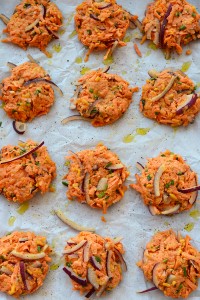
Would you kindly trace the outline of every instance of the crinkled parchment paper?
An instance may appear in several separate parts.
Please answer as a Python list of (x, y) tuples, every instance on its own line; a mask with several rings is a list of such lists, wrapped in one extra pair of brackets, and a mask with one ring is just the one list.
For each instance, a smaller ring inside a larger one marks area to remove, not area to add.
[[(155, 156), (161, 151), (169, 149), (182, 155), (196, 172), (200, 175), (200, 145), (199, 141), (200, 115), (196, 118), (195, 122), (186, 128), (179, 128), (175, 130), (166, 126), (161, 126), (150, 120), (143, 117), (139, 111), (139, 102), (141, 90), (134, 95), (134, 100), (125, 116), (114, 124), (103, 128), (93, 128), (89, 123), (80, 121), (71, 122), (65, 126), (61, 126), (61, 119), (74, 113), (69, 110), (69, 99), (73, 95), (74, 87), (72, 83), (80, 76), (80, 71), (86, 67), (91, 69), (103, 66), (103, 53), (93, 53), (86, 65), (83, 60), (86, 50), (78, 40), (74, 32), (73, 15), (76, 7), (82, 0), (56, 0), (55, 2), (62, 11), (64, 18), (64, 25), (60, 32), (60, 39), (53, 41), (47, 48), (52, 54), (52, 59), (48, 58), (37, 49), (30, 49), (26, 52), (19, 48), (10, 44), (0, 44), (0, 80), (10, 74), (5, 62), (10, 61), (16, 64), (20, 64), (28, 60), (26, 56), (29, 52), (48, 72), (51, 76), (53, 81), (59, 85), (65, 94), (62, 98), (56, 93), (56, 101), (49, 114), (38, 118), (28, 124), (28, 129), (22, 137), (17, 135), (12, 128), (12, 122), (0, 108), (0, 120), (3, 124), (0, 128), (0, 147), (9, 144), (17, 144), (18, 140), (31, 138), (39, 142), (43, 140), (57, 166), (57, 177), (53, 184), (57, 190), (53, 193), (48, 193), (43, 196), (38, 194), (29, 203), (29, 209), (21, 216), (17, 211), (19, 204), (9, 203), (4, 197), (0, 196), (0, 236), (15, 230), (32, 230), (39, 234), (44, 234), (54, 248), (56, 255), (53, 256), (52, 269), (49, 273), (42, 287), (34, 294), (24, 298), (34, 300), (46, 299), (51, 300), (82, 299), (78, 292), (72, 291), (70, 280), (62, 270), (61, 252), (67, 240), (78, 233), (63, 224), (52, 212), (55, 208), (61, 207), (70, 218), (79, 223), (95, 227), (98, 234), (111, 237), (124, 236), (123, 243), (126, 250), (125, 256), (128, 266), (128, 270), (118, 288), (106, 295), (104, 299), (133, 300), (167, 299), (158, 290), (149, 294), (139, 295), (137, 292), (153, 285), (145, 281), (141, 270), (136, 266), (136, 262), (141, 259), (145, 245), (157, 230), (165, 230), (172, 227), (175, 231), (180, 230), (183, 235), (188, 233), (184, 228), (186, 224), (194, 225), (193, 230), (189, 233), (195, 244), (200, 250), (199, 225), (200, 219), (195, 219), (189, 214), (194, 210), (199, 210), (200, 200), (197, 201), (191, 211), (168, 217), (151, 216), (136, 192), (129, 189), (121, 202), (111, 207), (105, 217), (108, 222), (104, 223), (101, 221), (102, 211), (93, 210), (85, 205), (68, 201), (65, 194), (67, 189), (62, 184), (62, 177), (67, 171), (64, 157), (68, 154), (68, 150), (77, 151), (93, 147), (100, 141), (117, 153), (130, 170), (130, 175), (127, 181), (127, 185), (134, 181), (134, 175), (136, 171), (135, 164), (138, 161), (145, 163), (147, 157)], [(136, 30), (129, 30), (127, 34), (129, 41), (126, 47), (118, 49), (114, 54), (110, 72), (117, 73), (130, 82), (131, 86), (137, 86), (141, 88), (147, 77), (147, 71), (152, 68), (160, 70), (166, 67), (171, 67), (181, 68), (186, 61), (192, 63), (187, 73), (195, 82), (200, 84), (200, 61), (199, 56), (200, 46), (198, 41), (184, 48), (183, 55), (179, 57), (175, 55), (167, 62), (160, 50), (154, 51), (148, 41), (142, 46), (137, 42), (143, 55), (142, 59), (137, 57), (133, 49), (134, 38), (141, 34)], [(133, 14), (138, 14), (141, 20), (149, 0), (119, 0), (118, 2)], [(9, 17), (12, 13), (19, 0), (0, 0), (0, 11)], [(191, 295), (190, 299), (200, 299), (200, 288)], [(200, 0), (193, 1), (192, 1), (200, 13)], [(12, 298), (0, 293), (0, 300), (11, 299)], [(185, 51), (192, 48), (192, 55), (186, 56)], [(146, 135), (141, 135), (141, 128), (145, 128)], [(0, 33), (4, 27), (0, 21)], [(1, 34), (1, 39), (5, 36)]]

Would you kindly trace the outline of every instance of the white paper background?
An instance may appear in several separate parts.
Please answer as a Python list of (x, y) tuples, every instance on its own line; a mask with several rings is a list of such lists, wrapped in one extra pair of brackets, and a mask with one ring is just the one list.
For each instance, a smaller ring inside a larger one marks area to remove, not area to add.
[[(10, 44), (0, 44), (0, 80), (9, 75), (8, 68), (5, 62), (10, 61), (18, 65), (28, 60), (26, 56), (29, 52), (50, 74), (53, 81), (59, 85), (64, 93), (64, 98), (57, 95), (55, 103), (48, 115), (40, 117), (28, 124), (28, 130), (23, 136), (23, 140), (31, 138), (39, 142), (44, 140), (52, 158), (57, 163), (57, 177), (54, 183), (56, 187), (56, 193), (48, 193), (43, 196), (38, 195), (31, 200), (29, 209), (22, 216), (17, 213), (18, 204), (8, 203), (4, 197), (0, 196), (0, 236), (15, 230), (32, 230), (39, 234), (43, 234), (47, 236), (49, 243), (54, 243), (57, 256), (53, 257), (53, 263), (59, 262), (61, 253), (67, 239), (78, 233), (66, 226), (52, 214), (52, 210), (58, 207), (67, 212), (70, 218), (86, 226), (91, 225), (96, 228), (97, 233), (104, 236), (124, 236), (123, 244), (126, 250), (125, 258), (128, 264), (128, 270), (118, 288), (106, 295), (104, 299), (133, 300), (167, 299), (158, 291), (149, 294), (139, 295), (135, 292), (153, 285), (145, 282), (142, 271), (135, 264), (142, 256), (144, 247), (156, 230), (165, 230), (171, 227), (175, 230), (181, 230), (182, 234), (187, 234), (183, 227), (188, 223), (195, 222), (195, 227), (189, 234), (194, 240), (195, 245), (200, 249), (199, 229), (200, 231), (199, 221), (191, 218), (188, 212), (171, 217), (152, 217), (136, 192), (129, 189), (122, 201), (110, 208), (106, 216), (107, 224), (101, 221), (101, 212), (75, 202), (68, 202), (65, 195), (66, 189), (61, 182), (63, 176), (67, 171), (64, 165), (64, 159), (68, 150), (77, 151), (93, 147), (100, 141), (117, 153), (121, 159), (129, 168), (131, 173), (127, 181), (127, 185), (134, 181), (135, 167), (136, 160), (144, 163), (147, 157), (155, 156), (161, 151), (169, 149), (182, 155), (196, 172), (200, 175), (200, 154), (199, 139), (200, 115), (196, 118), (195, 122), (186, 128), (180, 128), (176, 131), (166, 126), (161, 126), (143, 117), (139, 111), (139, 102), (141, 91), (134, 95), (134, 100), (125, 116), (115, 124), (102, 128), (94, 128), (88, 123), (77, 121), (64, 126), (60, 123), (63, 118), (73, 114), (68, 108), (70, 98), (73, 94), (74, 87), (71, 83), (79, 77), (82, 67), (97, 68), (102, 66), (103, 53), (93, 53), (88, 63), (75, 64), (75, 59), (80, 56), (84, 58), (86, 50), (78, 40), (76, 36), (69, 38), (74, 29), (72, 14), (81, 0), (57, 0), (55, 2), (63, 12), (65, 33), (60, 36), (60, 40), (55, 40), (48, 46), (48, 50), (52, 52), (53, 56), (50, 60), (37, 49), (30, 49), (26, 52), (19, 48)], [(119, 49), (114, 54), (114, 62), (111, 66), (110, 73), (117, 73), (130, 82), (131, 86), (143, 86), (147, 77), (147, 71), (152, 68), (160, 70), (166, 67), (173, 67), (180, 68), (185, 61), (193, 61), (187, 73), (196, 83), (200, 82), (200, 64), (199, 55), (200, 47), (198, 42), (184, 48), (183, 56), (175, 56), (170, 60), (166, 62), (160, 50), (154, 51), (148, 48), (148, 43), (139, 46), (144, 58), (138, 58), (133, 49), (133, 40), (138, 30), (128, 32), (133, 37), (127, 46)], [(43, 286), (34, 294), (24, 298), (34, 300), (46, 299), (50, 300), (82, 299), (78, 292), (72, 291), (70, 281), (64, 273), (61, 266), (55, 271), (50, 271)], [(12, 128), (12, 122), (0, 108), (0, 120), (2, 124), (0, 131), (0, 148), (10, 143), (15, 145), (21, 137), (16, 134)], [(141, 20), (149, 0), (136, 1), (121, 0), (117, 2), (122, 5), (133, 14), (138, 14)], [(9, 17), (12, 13), (15, 6), (21, 1), (13, 0), (0, 0), (0, 11)], [(146, 136), (137, 135), (132, 143), (123, 143), (123, 137), (131, 133), (135, 133), (137, 128), (151, 128)], [(200, 298), (200, 288), (189, 297), (195, 300)], [(62, 48), (59, 54), (52, 49), (53, 45), (60, 43)], [(9, 216), (15, 216), (16, 220), (13, 226), (8, 225)], [(192, 3), (200, 10), (199, 0), (193, 0)], [(185, 56), (186, 49), (192, 49), (192, 56)], [(0, 293), (0, 300), (13, 299)], [(200, 201), (196, 202), (195, 209), (199, 209)], [(4, 27), (0, 21), (0, 33)], [(0, 34), (1, 39), (6, 36)]]

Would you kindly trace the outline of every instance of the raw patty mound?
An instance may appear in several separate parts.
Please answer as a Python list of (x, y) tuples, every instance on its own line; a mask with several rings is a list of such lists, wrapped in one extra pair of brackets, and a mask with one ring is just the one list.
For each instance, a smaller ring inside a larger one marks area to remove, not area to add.
[(197, 191), (188, 193), (183, 192), (179, 191), (196, 186), (197, 182), (197, 177), (196, 173), (192, 171), (181, 156), (173, 153), (168, 150), (159, 155), (158, 157), (149, 159), (141, 174), (141, 175), (136, 174), (136, 184), (131, 184), (130, 186), (141, 194), (145, 205), (149, 206), (149, 209), (152, 214), (155, 215), (159, 214), (168, 215), (190, 209), (196, 200), (197, 196)]
[(165, 49), (166, 54), (166, 58), (170, 58), (170, 54), (174, 49), (178, 54), (182, 54), (182, 45), (185, 45), (196, 39), (200, 38), (200, 27), (199, 23), (200, 17), (195, 7), (188, 2), (184, 0), (156, 0), (147, 6), (146, 14), (143, 23), (143, 27), (146, 39), (152, 40), (156, 46)]
[(150, 79), (148, 79), (143, 87), (142, 92), (142, 96), (140, 102), (140, 110), (144, 115), (144, 116), (157, 121), (159, 123), (168, 125), (173, 126), (186, 126), (194, 121), (195, 117), (200, 111), (200, 99), (199, 95), (195, 93), (195, 86), (192, 80), (180, 70), (175, 70), (167, 69), (160, 72), (160, 73), (154, 70), (149, 71)]
[(174, 298), (187, 298), (198, 286), (198, 277), (200, 277), (200, 252), (190, 244), (190, 236), (183, 237), (179, 234), (176, 235), (171, 229), (163, 232), (156, 233), (149, 243), (148, 243), (144, 252), (143, 260), (136, 264), (143, 270), (145, 278), (149, 281), (153, 281), (156, 287), (161, 290), (164, 294), (166, 296)]
[(49, 53), (45, 50), (49, 42), (54, 38), (58, 38), (55, 33), (59, 29), (62, 24), (62, 15), (56, 5), (48, 0), (24, 0), (18, 5), (17, 5), (13, 15), (11, 17), (9, 22), (3, 32), (8, 34), (9, 37), (3, 40), (3, 42), (10, 42), (16, 44), (22, 48), (26, 50), (28, 46), (37, 47), (47, 55)]
[(44, 115), (48, 113), (50, 109), (54, 102), (54, 93), (53, 89), (49, 83), (44, 81), (40, 81), (36, 82), (33, 80), (42, 78), (43, 79), (50, 80), (50, 77), (42, 67), (35, 63), (30, 62), (26, 62), (12, 69), (10, 77), (5, 78), (2, 82), (3, 86), (1, 90), (3, 95), (0, 98), (3, 102), (3, 108), (9, 117), (18, 121), (24, 122), (29, 121), (38, 116)]
[(94, 150), (86, 150), (76, 153), (71, 152), (71, 156), (67, 157), (70, 162), (68, 174), (64, 178), (68, 183), (68, 188), (67, 197), (71, 200), (77, 200), (81, 203), (85, 203), (94, 208), (102, 209), (105, 214), (108, 207), (121, 200), (127, 188), (123, 185), (129, 174), (125, 166), (121, 162), (116, 154), (112, 152), (102, 144), (98, 144)]
[(86, 299), (96, 292), (96, 297), (100, 297), (104, 292), (109, 291), (117, 287), (122, 279), (122, 272), (127, 270), (126, 264), (122, 256), (124, 252), (123, 245), (117, 240), (106, 237), (106, 239), (96, 234), (85, 232), (81, 232), (76, 237), (69, 239), (64, 251), (65, 257), (66, 265), (63, 269), (72, 280), (73, 289), (80, 291), (81, 294), (86, 293)]
[(17, 157), (35, 148), (38, 144), (31, 140), (26, 141), (28, 142), (20, 142), (18, 146), (13, 146), (11, 145), (5, 146), (1, 149), (0, 158), (0, 194), (4, 195), (9, 201), (17, 202), (22, 203), (30, 199), (39, 191), (43, 194), (47, 192), (52, 181), (56, 176), (56, 165), (51, 159), (45, 146), (40, 147), (39, 149), (34, 152), (16, 160), (8, 163), (1, 164), (1, 162)]
[(125, 113), (129, 106), (132, 100), (132, 96), (134, 92), (138, 91), (138, 87), (132, 88), (129, 87), (129, 83), (121, 78), (120, 76), (112, 74), (107, 74), (101, 69), (89, 72), (78, 80), (79, 85), (76, 92), (76, 97), (70, 101), (75, 104), (77, 110), (83, 117), (91, 119), (91, 124), (96, 127), (100, 126), (104, 126), (112, 123), (116, 121)]
[(41, 236), (37, 236), (31, 232), (17, 232), (17, 231), (10, 234), (0, 238), (0, 291), (8, 294), (16, 298), (20, 297), (20, 296), (34, 293), (40, 286), (42, 286), (49, 269), (48, 263), (52, 260), (49, 256), (51, 253), (51, 249), (48, 245), (46, 241), (46, 237)]
[(109, 0), (105, 2), (85, 1), (81, 4), (77, 6), (76, 11), (75, 20), (76, 30), (78, 34), (79, 39), (83, 44), (89, 48), (87, 59), (89, 55), (92, 51), (97, 50), (111, 49), (115, 45), (124, 46), (127, 44), (122, 41), (130, 24), (131, 18), (138, 18), (133, 16), (132, 16), (113, 0)]

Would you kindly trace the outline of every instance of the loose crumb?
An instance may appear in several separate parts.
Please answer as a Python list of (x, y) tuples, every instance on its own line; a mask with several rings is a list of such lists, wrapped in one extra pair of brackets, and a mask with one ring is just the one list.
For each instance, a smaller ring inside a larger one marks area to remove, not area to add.
[(192, 50), (187, 50), (186, 53), (186, 55), (191, 55), (192, 54)]
[(107, 222), (107, 221), (103, 215), (101, 218), (102, 223), (103, 222)]
[(134, 42), (134, 47), (136, 54), (140, 57), (142, 57), (142, 54), (139, 48), (138, 49), (138, 45), (135, 43)]

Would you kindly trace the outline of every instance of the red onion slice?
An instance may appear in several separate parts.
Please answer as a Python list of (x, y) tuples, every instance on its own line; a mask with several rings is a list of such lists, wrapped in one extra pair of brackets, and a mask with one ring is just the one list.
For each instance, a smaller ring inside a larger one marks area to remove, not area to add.
[(196, 186), (194, 186), (190, 188), (182, 189), (178, 189), (179, 192), (184, 193), (189, 193), (194, 192), (200, 190), (200, 185)]
[(32, 263), (31, 266), (35, 268), (40, 268), (42, 265), (40, 261), (36, 261)]
[(66, 266), (66, 267), (63, 268), (63, 271), (74, 281), (82, 286), (86, 286), (87, 284), (87, 279), (85, 278), (83, 278), (79, 276), (74, 272), (73, 271), (72, 269)]
[(153, 216), (161, 214), (160, 213), (160, 212), (155, 206), (151, 205), (149, 206), (148, 207), (148, 208), (150, 212)]
[(144, 169), (144, 167), (141, 163), (137, 162), (136, 165), (137, 169), (142, 173)]
[(78, 243), (75, 242), (71, 239), (70, 238), (67, 242), (68, 245), (76, 245)]
[(39, 259), (45, 257), (45, 253), (43, 252), (38, 253), (34, 254), (30, 253), (22, 253), (15, 250), (14, 249), (11, 253), (12, 255), (25, 260), (32, 260)]
[(161, 48), (164, 48), (164, 41), (165, 29), (168, 22), (167, 18), (168, 18), (172, 10), (172, 4), (170, 3), (166, 12), (164, 16), (164, 18), (161, 26), (159, 38), (160, 42)]
[(102, 295), (106, 288), (109, 281), (109, 277), (108, 276), (105, 282), (101, 287), (97, 293), (96, 294), (97, 297), (100, 297)]
[(110, 3), (105, 2), (101, 2), (99, 6), (98, 5), (98, 9), (100, 9), (101, 10), (109, 7), (113, 5)]
[(102, 265), (98, 262), (97, 261), (95, 257), (96, 256), (91, 256), (90, 258), (90, 262), (95, 269), (100, 270), (102, 269)]
[(129, 28), (134, 29), (138, 28), (137, 27), (134, 22), (130, 19), (129, 22), (130, 20), (129, 27)]
[(148, 71), (148, 75), (152, 78), (157, 78), (159, 76), (159, 72), (158, 72), (154, 69), (152, 69)]
[(6, 16), (4, 14), (0, 14), (0, 18), (3, 22), (6, 26), (9, 22), (11, 20)]
[(198, 98), (196, 93), (190, 95), (186, 95), (185, 99), (186, 98), (184, 102), (179, 105), (176, 110), (176, 114), (179, 115), (183, 113), (184, 113), (184, 109), (188, 108), (186, 109), (188, 109), (194, 105), (196, 103), (197, 99)]
[(71, 254), (81, 249), (87, 242), (86, 240), (82, 240), (82, 241), (73, 247), (69, 249), (64, 250), (63, 254)]
[(143, 27), (141, 22), (137, 19), (135, 20), (131, 19), (131, 22), (135, 24), (138, 29), (139, 29), (142, 34), (143, 32)]
[(24, 285), (24, 289), (27, 290), (28, 290), (28, 288), (26, 282), (25, 267), (24, 262), (22, 261), (20, 261), (20, 272), (22, 280)]
[(106, 261), (106, 272), (108, 277), (111, 278), (113, 277), (112, 274), (110, 266), (111, 265), (111, 261), (112, 253), (113, 253), (110, 249), (108, 252), (107, 250)]
[(168, 284), (172, 284), (173, 281), (176, 281), (176, 276), (172, 274), (170, 274), (167, 278), (167, 282)]
[(26, 126), (27, 127), (25, 123), (19, 122), (15, 120), (14, 120), (12, 124), (13, 124), (13, 127), (15, 131), (19, 134), (24, 134), (26, 130)]
[(94, 268), (89, 267), (88, 269), (88, 273), (87, 274), (88, 280), (96, 290), (99, 288), (99, 283), (98, 285), (97, 278), (98, 280), (96, 273), (93, 269)]
[(25, 28), (25, 33), (30, 31), (31, 30), (36, 26), (39, 24), (39, 19), (36, 19), (36, 20)]
[(90, 298), (94, 293), (96, 291), (94, 287), (92, 287), (92, 288), (85, 296), (85, 298)]
[(11, 159), (4, 161), (0, 161), (0, 165), (1, 164), (9, 163), (24, 157), (35, 152), (41, 147), (44, 145), (44, 141), (42, 142), (37, 146), (25, 153), (17, 157), (15, 157)]
[(96, 191), (103, 191), (107, 190), (108, 184), (108, 178), (101, 178), (99, 181), (96, 189), (98, 190)]
[(0, 272), (2, 272), (8, 275), (11, 275), (12, 273), (12, 271), (6, 267), (5, 266), (1, 266), (3, 267), (0, 267)]
[(168, 215), (173, 214), (178, 212), (180, 207), (180, 204), (179, 204), (175, 205), (175, 206), (161, 212), (162, 215)]
[(52, 35), (55, 39), (59, 39), (59, 37), (55, 32), (50, 29), (45, 25), (46, 30), (47, 28), (48, 33)]
[(119, 170), (124, 168), (125, 167), (121, 164), (115, 164), (113, 165), (113, 164), (107, 167), (106, 168), (106, 169), (111, 170)]
[(28, 241), (28, 240), (27, 236), (26, 238), (19, 238), (19, 242), (24, 242)]
[(36, 60), (29, 54), (27, 54), (27, 58), (28, 58), (30, 62), (37, 64), (38, 64)]
[(160, 283), (158, 278), (157, 275), (158, 268), (160, 267), (160, 263), (159, 263), (155, 264), (155, 265), (153, 269), (153, 279), (152, 279), (154, 284), (158, 289), (159, 287), (159, 283)]
[(87, 242), (83, 250), (83, 261), (87, 263), (89, 260), (90, 246), (90, 242)]
[(47, 79), (43, 78), (37, 78), (29, 80), (24, 83), (24, 86), (27, 86), (33, 83), (42, 82), (43, 82), (47, 83), (51, 85), (59, 92), (62, 97), (63, 95), (63, 93), (61, 89), (53, 82)]
[(93, 14), (91, 12), (90, 17), (91, 18), (97, 21), (100, 21), (100, 19)]
[(139, 293), (145, 293), (153, 291), (159, 289), (156, 287), (152, 287), (150, 288), (142, 291), (136, 292)]
[(155, 172), (154, 183), (154, 193), (156, 197), (159, 197), (160, 195), (160, 179), (165, 170), (165, 166), (163, 163), (158, 169), (156, 173)]
[(123, 257), (119, 250), (115, 248), (114, 251), (115, 253), (118, 257), (120, 261), (122, 267), (122, 271), (125, 272), (128, 270), (126, 262)]
[(88, 228), (78, 224), (66, 217), (62, 211), (60, 210), (55, 210), (55, 213), (57, 216), (61, 221), (69, 226), (74, 229), (78, 231), (84, 231), (95, 232), (95, 229), (93, 228), (89, 228), (88, 226)]
[(102, 69), (102, 73), (107, 73), (109, 71), (110, 67), (111, 66), (106, 66)]
[(193, 192), (193, 193), (189, 201), (190, 204), (192, 205), (196, 202), (198, 194), (198, 192), (197, 191)]
[(118, 237), (117, 237), (113, 239), (113, 243), (116, 244), (120, 242), (120, 241), (124, 238), (120, 236)]
[(174, 83), (177, 77), (178, 76), (172, 76), (168, 84), (162, 92), (156, 96), (149, 100), (152, 102), (158, 101), (159, 100), (163, 97), (164, 97), (166, 93), (170, 90)]
[(74, 116), (70, 116), (62, 120), (61, 123), (62, 125), (66, 125), (68, 123), (72, 121), (79, 120), (81, 120), (91, 122), (91, 119), (90, 118), (86, 118), (79, 115), (72, 115)]
[(89, 188), (90, 174), (87, 172), (86, 172), (83, 185), (84, 186), (84, 190), (86, 199), (86, 201), (89, 205), (90, 201), (89, 190)]
[(15, 68), (17, 65), (13, 63), (9, 62), (7, 62), (7, 65), (11, 70)]

